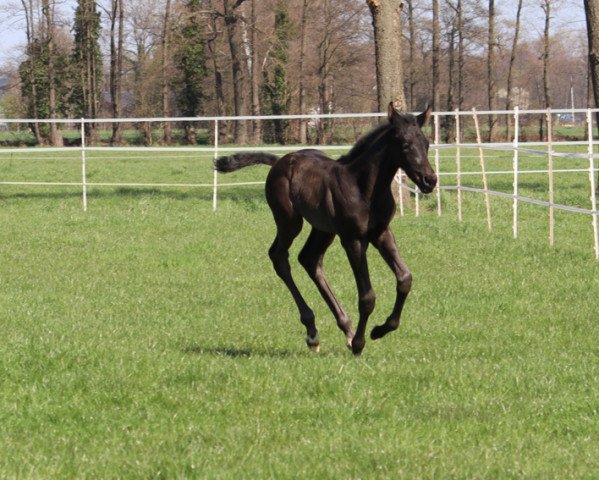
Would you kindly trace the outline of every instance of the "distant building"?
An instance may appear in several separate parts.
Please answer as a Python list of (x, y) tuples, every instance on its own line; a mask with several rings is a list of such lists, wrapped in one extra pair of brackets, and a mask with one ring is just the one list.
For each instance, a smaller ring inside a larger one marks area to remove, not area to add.
[[(511, 102), (514, 107), (518, 106), (517, 107), (522, 110), (525, 110), (529, 108), (530, 100), (530, 95), (527, 89), (517, 87), (513, 87), (511, 94)], [(504, 101), (507, 99), (507, 90), (502, 88), (497, 93), (498, 98)]]

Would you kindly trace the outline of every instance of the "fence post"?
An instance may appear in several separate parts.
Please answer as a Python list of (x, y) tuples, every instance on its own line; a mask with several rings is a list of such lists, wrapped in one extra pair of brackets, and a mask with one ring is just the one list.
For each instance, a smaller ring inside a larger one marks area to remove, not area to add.
[(554, 203), (554, 184), (553, 167), (552, 144), (552, 115), (550, 109), (548, 109), (546, 114), (547, 130), (547, 138), (548, 142), (547, 149), (548, 169), (549, 195), (549, 238), (550, 246), (554, 247), (554, 232), (555, 226)]
[(419, 217), (420, 209), (420, 201), (419, 203), (420, 195), (420, 191), (417, 185), (414, 186), (415, 207), (415, 216), (418, 217)]
[(218, 177), (218, 173), (216, 167), (216, 161), (218, 157), (218, 144), (219, 132), (218, 119), (215, 120), (214, 137), (214, 157), (213, 180), (213, 211), (216, 211), (217, 207), (217, 199)]
[(595, 180), (594, 155), (593, 154), (593, 125), (591, 109), (587, 109), (587, 115), (588, 147), (589, 169), (589, 173), (591, 192), (591, 203), (593, 212), (592, 216), (594, 239), (595, 258), (599, 261), (599, 234), (597, 208), (597, 194)]
[(519, 184), (519, 150), (518, 152), (519, 144), (519, 111), (518, 107), (515, 107), (514, 112), (514, 122), (515, 126), (514, 131), (513, 147), (514, 151), (513, 162), (513, 176), (514, 174), (513, 185), (513, 235), (514, 239), (517, 239), (518, 233), (518, 206)]
[(81, 135), (81, 149), (82, 171), (82, 193), (83, 211), (86, 212), (87, 210), (87, 197), (86, 174), (86, 154), (85, 131), (85, 119), (81, 117), (81, 125), (80, 129)]
[(436, 146), (435, 153), (435, 167), (437, 174), (437, 190), (436, 194), (437, 198), (437, 211), (439, 217), (442, 213), (441, 200), (440, 167), (439, 144), (439, 115), (434, 113), (434, 141)]
[(397, 173), (395, 178), (398, 184), (399, 207), (400, 209), (400, 216), (404, 217), (404, 200), (403, 195), (404, 197), (403, 184), (403, 172), (400, 168)]
[(476, 134), (479, 153), (480, 164), (481, 168), (483, 184), (483, 189), (485, 198), (485, 202), (487, 215), (487, 223), (489, 231), (493, 230), (492, 229), (492, 225), (491, 210), (489, 192), (485, 163), (481, 137), (476, 109), (474, 108), (472, 109), (475, 126)]
[(462, 223), (462, 201), (461, 178), (461, 147), (460, 149), (461, 140), (460, 121), (459, 110), (455, 109), (456, 125), (456, 168), (457, 172), (456, 177), (457, 194), (458, 210), (458, 221)]

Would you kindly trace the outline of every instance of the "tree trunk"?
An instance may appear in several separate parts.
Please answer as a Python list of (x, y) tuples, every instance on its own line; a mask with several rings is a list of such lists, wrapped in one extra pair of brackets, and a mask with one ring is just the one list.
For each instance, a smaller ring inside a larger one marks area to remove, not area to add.
[[(161, 60), (162, 76), (162, 111), (165, 118), (170, 117), (170, 104), (169, 100), (170, 92), (169, 71), (168, 67), (169, 61), (170, 18), (171, 0), (166, 0), (165, 11), (163, 19), (162, 38), (162, 56)], [(172, 140), (172, 126), (170, 122), (165, 122), (163, 129), (163, 142), (168, 145)]]
[[(379, 111), (386, 112), (391, 101), (397, 110), (406, 111), (407, 105), (403, 89), (402, 47), (401, 43), (402, 37), (402, 26), (401, 17), (403, 2), (399, 0), (367, 0), (373, 20), (375, 47), (375, 54), (377, 81), (377, 95)], [(393, 188), (394, 196), (399, 201), (399, 188)], [(408, 189), (401, 189), (405, 196), (404, 200), (409, 200)]]
[(458, 62), (457, 69), (458, 67), (457, 80), (457, 106), (458, 110), (462, 110), (463, 100), (463, 75), (465, 62), (464, 57), (464, 45), (463, 22), (463, 13), (462, 0), (458, 0), (457, 5), (457, 19), (458, 41)]
[[(511, 51), (508, 73), (506, 95), (506, 110), (511, 110), (514, 106), (512, 101), (513, 89), (513, 74), (520, 29), (520, 21), (523, 1), (519, 0), (517, 6), (516, 19)], [(506, 129), (507, 141), (510, 141), (512, 135), (511, 128), (512, 128), (511, 115), (506, 115)]]
[(416, 83), (415, 76), (415, 60), (416, 38), (414, 16), (413, 0), (407, 0), (408, 8), (408, 20), (409, 42), (409, 73), (408, 71), (409, 99), (408, 105), (410, 111), (413, 111), (415, 107), (414, 96), (414, 88)]
[[(588, 42), (588, 57), (591, 81), (595, 101), (595, 105), (599, 105), (599, 0), (584, 0), (584, 4), (586, 17)], [(597, 186), (597, 195), (599, 195), (599, 175), (598, 173)], [(599, 112), (596, 112), (596, 119), (599, 126)]]
[[(252, 115), (257, 116), (261, 114), (260, 89), (260, 82), (262, 75), (262, 70), (260, 67), (258, 59), (258, 40), (257, 29), (256, 0), (252, 0), (250, 17), (251, 25), (251, 38), (250, 42), (251, 50), (251, 111)], [(254, 120), (252, 127), (252, 143), (257, 144), (262, 143), (262, 120)]]
[[(26, 34), (27, 42), (28, 62), (27, 75), (29, 79), (31, 91), (31, 96), (30, 101), (33, 119), (38, 119), (38, 104), (37, 83), (34, 68), (34, 54), (33, 47), (36, 35), (34, 33), (35, 23), (33, 19), (33, 13), (34, 7), (31, 0), (21, 0), (25, 15), (26, 23)], [(40, 126), (37, 122), (30, 125), (33, 131), (38, 145), (44, 145), (44, 140), (41, 134)]]
[[(305, 49), (305, 36), (308, 7), (308, 0), (303, 0), (300, 27), (300, 47), (299, 70), (299, 114), (306, 114), (306, 103), (305, 80), (304, 75), (305, 77), (304, 67), (306, 54)], [(307, 121), (302, 119), (299, 124), (299, 144), (307, 144)]]
[[(232, 63), (234, 107), (234, 112), (236, 116), (242, 116), (247, 115), (248, 111), (247, 102), (248, 95), (246, 93), (248, 90), (247, 86), (249, 75), (246, 53), (243, 47), (243, 41), (242, 34), (239, 22), (244, 21), (243, 16), (238, 9), (244, 0), (223, 0), (224, 10), (224, 18), (231, 55)], [(234, 130), (234, 142), (238, 144), (243, 144), (247, 143), (247, 121), (235, 121)]]
[[(216, 116), (225, 116), (225, 104), (222, 75), (217, 56), (217, 48), (216, 43), (218, 36), (218, 29), (216, 23), (216, 16), (211, 16), (211, 31), (207, 38), (206, 44), (211, 57), (214, 77), (214, 94), (216, 101)], [(219, 143), (224, 143), (228, 141), (228, 134), (229, 122), (220, 121), (218, 130), (219, 136)]]
[[(124, 15), (123, 0), (112, 0), (110, 38), (110, 88), (113, 118), (120, 118), (122, 109), (121, 103), (122, 91), (122, 65), (123, 49), (124, 27)], [(112, 126), (112, 133), (111, 144), (118, 145), (122, 143), (122, 124), (116, 121)]]
[[(53, 119), (57, 118), (56, 98), (56, 86), (54, 66), (54, 5), (50, 4), (50, 0), (42, 0), (42, 11), (46, 21), (46, 38), (48, 61), (47, 59), (48, 91), (48, 109), (49, 118)], [(63, 146), (63, 140), (62, 135), (56, 123), (50, 123), (50, 139), (51, 145), (59, 147)]]
[(549, 81), (550, 59), (551, 61), (550, 52), (551, 43), (550, 38), (550, 29), (551, 7), (551, 0), (544, 0), (543, 9), (545, 13), (544, 38), (543, 70), (543, 84), (545, 108), (550, 108), (552, 104), (550, 85)]
[[(323, 6), (322, 17), (324, 20), (323, 36), (318, 46), (319, 62), (318, 74), (319, 78), (318, 90), (319, 96), (319, 113), (324, 114), (332, 113), (333, 108), (333, 80), (330, 68), (331, 52), (331, 30), (326, 27), (332, 23), (332, 12), (330, 0), (323, 0)], [(331, 120), (322, 118), (318, 120), (317, 133), (317, 144), (325, 144), (329, 142), (331, 134), (332, 124)]]
[[(84, 0), (82, 3), (84, 10), (84, 16), (85, 20), (84, 31), (85, 41), (84, 54), (85, 62), (82, 71), (84, 78), (84, 83), (87, 96), (85, 104), (86, 105), (85, 114), (88, 120), (92, 120), (98, 117), (99, 103), (99, 98), (98, 94), (99, 88), (98, 81), (96, 41), (95, 38), (95, 4), (94, 0)], [(97, 142), (97, 127), (94, 122), (89, 121), (85, 124), (86, 132), (90, 144)]]
[[(495, 109), (495, 83), (494, 78), (495, 56), (495, 47), (496, 43), (495, 32), (495, 13), (494, 0), (489, 0), (488, 15), (488, 45), (487, 68), (488, 109), (492, 111)], [(494, 129), (496, 121), (496, 115), (490, 113), (488, 123), (488, 141), (492, 143), (495, 139)]]
[(440, 100), (440, 88), (439, 84), (440, 70), (439, 60), (440, 52), (439, 4), (439, 0), (433, 0), (432, 5), (433, 12), (432, 39), (432, 81), (433, 111), (437, 111), (441, 109)]
[[(448, 69), (447, 102), (447, 106), (446, 110), (450, 112), (454, 110), (454, 94), (453, 96), (455, 79), (455, 60), (456, 50), (455, 46), (456, 30), (455, 22), (451, 27), (448, 33), (449, 38), (448, 41)], [(450, 143), (453, 135), (453, 116), (447, 115), (444, 120), (445, 139), (446, 143)]]
[(372, 15), (374, 31), (376, 65), (378, 106), (380, 111), (386, 111), (391, 101), (399, 111), (407, 111), (407, 106), (403, 88), (402, 47), (401, 43), (402, 37), (402, 31), (401, 14), (404, 3), (400, 0), (366, 0)]

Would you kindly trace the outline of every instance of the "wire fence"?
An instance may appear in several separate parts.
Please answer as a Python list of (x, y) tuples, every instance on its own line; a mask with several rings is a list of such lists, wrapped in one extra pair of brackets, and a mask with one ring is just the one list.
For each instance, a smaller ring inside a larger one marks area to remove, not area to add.
[[(598, 170), (595, 164), (598, 155), (594, 153), (593, 117), (599, 110), (592, 109), (542, 110), (521, 110), (517, 108), (511, 111), (475, 111), (435, 112), (429, 134), (432, 138), (431, 153), (440, 180), (436, 192), (437, 214), (442, 215), (441, 193), (445, 191), (456, 191), (458, 221), (463, 220), (463, 192), (480, 194), (484, 197), (488, 229), (492, 229), (491, 196), (512, 199), (514, 239), (518, 237), (519, 208), (522, 203), (547, 207), (549, 211), (549, 243), (554, 244), (555, 210), (591, 216), (595, 257), (599, 261), (599, 237), (596, 176)], [(288, 120), (316, 123), (343, 119), (348, 122), (361, 122), (363, 131), (386, 115), (375, 113), (349, 114), (179, 118), (144, 118), (59, 120), (1, 119), (2, 125), (63, 124), (79, 130), (79, 144), (67, 147), (11, 148), (0, 148), (0, 158), (17, 158), (25, 154), (30, 161), (32, 151), (41, 159), (49, 154), (69, 156), (80, 160), (80, 179), (68, 181), (18, 180), (6, 178), (7, 174), (0, 171), (0, 185), (17, 186), (75, 187), (81, 189), (83, 211), (88, 210), (88, 187), (208, 188), (212, 190), (212, 209), (217, 210), (220, 189), (248, 185), (259, 185), (265, 182), (236, 180), (231, 182), (222, 182), (217, 172), (212, 168), (211, 178), (202, 182), (126, 181), (97, 182), (91, 180), (87, 171), (87, 162), (90, 155), (101, 154), (116, 160), (119, 153), (157, 154), (166, 158), (201, 158), (213, 160), (223, 154), (241, 151), (268, 151), (276, 153), (285, 153), (305, 146), (283, 146), (271, 145), (239, 147), (219, 144), (224, 125), (238, 121), (265, 122)], [(170, 122), (180, 124), (187, 122), (208, 125), (211, 137), (207, 146), (183, 147), (162, 146), (124, 147), (86, 145), (86, 128), (88, 124), (102, 125), (119, 123), (138, 125), (142, 123), (162, 125)], [(555, 174), (588, 173), (588, 207), (555, 203)], [(545, 201), (520, 194), (522, 176), (545, 175), (548, 188)], [(566, 116), (570, 122), (576, 120), (584, 137), (554, 140), (554, 125), (557, 119)], [(483, 141), (483, 134), (489, 135), (491, 118), (502, 116), (507, 126), (507, 134), (512, 141), (497, 142)], [(400, 215), (405, 215), (403, 188), (414, 193), (415, 214), (420, 215), (420, 196), (415, 187), (410, 187), (403, 180), (400, 172), (398, 179)], [(489, 179), (495, 176), (511, 176), (512, 188), (510, 192), (490, 189)], [(543, 168), (523, 169), (520, 163), (521, 154), (546, 159)], [(543, 131), (544, 141), (530, 141), (530, 124), (533, 117)], [(318, 149), (334, 153), (351, 149), (352, 143), (345, 142), (332, 145), (318, 145)], [(497, 158), (506, 159), (506, 155), (511, 155), (511, 168), (489, 169), (488, 163)], [(566, 168), (554, 168), (554, 159), (567, 159), (575, 164)], [(482, 180), (482, 188), (466, 184), (468, 178)], [(361, 131), (356, 123), (347, 123), (357, 136)], [(487, 119), (487, 131), (481, 128), (480, 118)], [(574, 151), (586, 146), (586, 153)]]

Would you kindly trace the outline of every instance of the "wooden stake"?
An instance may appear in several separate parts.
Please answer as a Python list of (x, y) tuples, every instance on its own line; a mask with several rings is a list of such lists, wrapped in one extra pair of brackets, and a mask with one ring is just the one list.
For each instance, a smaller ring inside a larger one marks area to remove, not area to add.
[(479, 155), (481, 169), (483, 182), (483, 186), (487, 215), (487, 223), (489, 231), (493, 230), (492, 229), (492, 224), (491, 213), (490, 200), (487, 177), (486, 173), (484, 156), (477, 114), (475, 109), (473, 109), (473, 117), (475, 125)]
[(461, 178), (461, 151), (460, 144), (461, 146), (460, 118), (457, 108), (455, 112), (456, 122), (456, 169), (457, 173), (456, 176), (457, 192), (458, 214), (458, 221), (462, 223), (462, 201)]

